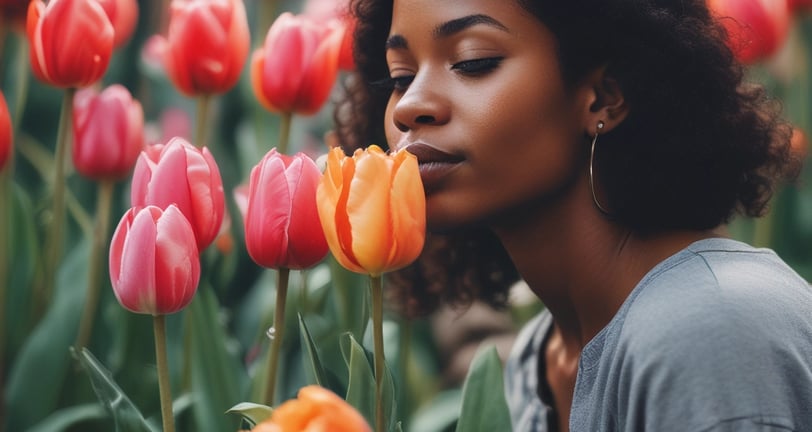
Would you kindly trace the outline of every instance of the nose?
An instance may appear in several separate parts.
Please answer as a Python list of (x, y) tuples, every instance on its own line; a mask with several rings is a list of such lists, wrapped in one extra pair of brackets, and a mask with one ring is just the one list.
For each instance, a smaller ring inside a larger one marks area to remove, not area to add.
[(450, 118), (450, 110), (448, 102), (441, 92), (442, 86), (437, 83), (433, 83), (418, 74), (403, 95), (396, 103), (393, 110), (393, 121), (395, 125), (401, 132), (405, 132), (427, 126), (436, 126), (446, 124)]

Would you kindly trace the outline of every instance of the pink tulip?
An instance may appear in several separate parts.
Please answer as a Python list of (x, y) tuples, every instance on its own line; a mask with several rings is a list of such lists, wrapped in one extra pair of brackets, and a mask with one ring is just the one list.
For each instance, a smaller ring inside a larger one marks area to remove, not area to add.
[(353, 35), (355, 27), (355, 22), (354, 17), (349, 10), (349, 2), (346, 0), (308, 0), (305, 4), (304, 9), (302, 14), (313, 18), (318, 21), (322, 22), (326, 25), (334, 25), (334, 21), (341, 25), (346, 26), (341, 46), (339, 58), (339, 68), (343, 70), (354, 70), (353, 47)]
[(130, 209), (122, 218), (113, 236), (110, 248), (109, 269), (113, 290), (122, 307), (136, 313), (158, 315), (169, 314), (179, 311), (190, 303), (197, 289), (200, 276), (200, 263), (194, 233), (188, 221), (176, 206), (171, 205), (164, 210), (154, 206)]
[(321, 228), (316, 202), (316, 191), (322, 174), (312, 160), (301, 152), (292, 157), (283, 155), (272, 149), (251, 171), (247, 206), (245, 218), (245, 240), (248, 253), (256, 263), (265, 267), (274, 268), (302, 269), (314, 266), (324, 258), (328, 250), (324, 234)]
[(94, 88), (88, 88), (78, 91), (74, 99), (73, 123), (74, 129), (73, 162), (78, 172), (85, 177), (96, 180), (107, 179), (120, 179), (129, 175), (144, 145), (144, 117), (141, 104), (133, 98), (126, 88), (115, 83), (99, 93)]
[(3, 168), (5, 166), (11, 152), (13, 140), (12, 125), (6, 101), (1, 91), (0, 94), (0, 172)]
[(249, 31), (246, 13), (242, 0), (174, 0), (171, 5), (171, 15), (164, 59), (167, 73), (174, 84), (183, 94), (191, 95), (223, 93), (233, 87), (239, 79), (250, 49)]
[(281, 112), (311, 115), (319, 111), (326, 101), (337, 78), (341, 49), (346, 27), (336, 22), (328, 25), (305, 15), (297, 16), (287, 12), (279, 16), (268, 31), (264, 45), (253, 53), (251, 64), (251, 80), (254, 94), (264, 107), (273, 112)]
[(198, 149), (181, 138), (174, 138), (165, 145), (155, 145), (147, 147), (138, 158), (133, 175), (131, 194), (131, 203), (133, 207), (153, 205), (163, 209), (174, 203), (190, 222), (195, 232), (198, 248), (201, 252), (215, 239), (220, 229), (225, 209), (223, 187), (219, 169), (213, 157), (207, 148)]

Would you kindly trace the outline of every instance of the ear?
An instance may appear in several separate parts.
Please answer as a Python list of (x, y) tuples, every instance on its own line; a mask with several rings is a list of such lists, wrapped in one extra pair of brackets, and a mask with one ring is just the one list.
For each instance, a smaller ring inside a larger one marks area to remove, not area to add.
[(585, 91), (584, 122), (584, 127), (588, 135), (594, 135), (599, 121), (604, 122), (603, 132), (611, 130), (624, 121), (630, 111), (622, 90), (617, 81), (607, 73), (607, 66), (605, 65), (590, 73), (585, 79), (581, 88)]

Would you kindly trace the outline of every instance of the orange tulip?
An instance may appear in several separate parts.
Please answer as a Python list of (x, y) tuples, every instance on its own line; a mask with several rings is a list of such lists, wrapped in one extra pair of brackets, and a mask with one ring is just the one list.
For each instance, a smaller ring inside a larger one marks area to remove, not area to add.
[(750, 64), (766, 58), (772, 55), (780, 48), (787, 36), (790, 24), (789, 13), (789, 8), (786, 0), (708, 0), (708, 6), (714, 15), (718, 17), (728, 33), (728, 43), (736, 56), (743, 64)]
[(178, 89), (186, 95), (217, 94), (230, 90), (238, 81), (249, 52), (249, 29), (243, 0), (174, 0), (171, 5), (171, 15), (164, 59), (167, 74)]
[(251, 64), (251, 82), (256, 97), (268, 111), (312, 115), (319, 111), (327, 100), (337, 77), (343, 38), (347, 28), (338, 20), (323, 23), (311, 17), (303, 15), (297, 16), (287, 12), (279, 16), (268, 31), (264, 45), (253, 53)]
[(345, 401), (332, 392), (322, 387), (313, 385), (300, 388), (297, 399), (289, 400), (276, 408), (269, 419), (257, 425), (252, 432), (298, 432), (302, 431), (315, 432), (371, 432), (371, 429), (359, 412)]
[(378, 276), (385, 272), (402, 268), (416, 259), (423, 247), (425, 236), (425, 195), (415, 156), (403, 150), (389, 156), (378, 147), (373, 145), (366, 150), (357, 150), (352, 157), (346, 157), (341, 148), (335, 148), (328, 154), (326, 170), (317, 191), (317, 202), (320, 219), (330, 250), (342, 266), (354, 272)]
[(30, 60), (33, 73), (38, 79), (56, 87), (66, 88), (73, 87), (85, 87), (99, 80), (106, 71), (113, 51), (114, 30), (109, 18), (100, 4), (95, 0), (51, 0), (47, 6), (40, 0), (33, 0), (29, 6), (26, 28), (30, 45)]
[(7, 105), (2, 93), (0, 91), (0, 170), (1, 172), (10, 155), (12, 146), (12, 125)]

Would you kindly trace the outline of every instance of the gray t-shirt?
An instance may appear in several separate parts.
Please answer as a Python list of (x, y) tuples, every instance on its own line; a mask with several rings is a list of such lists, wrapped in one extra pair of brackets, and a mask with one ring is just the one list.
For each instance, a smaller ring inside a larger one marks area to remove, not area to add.
[[(581, 354), (569, 424), (571, 432), (648, 431), (664, 432), (747, 431), (812, 431), (812, 288), (771, 250), (757, 249), (733, 240), (715, 238), (698, 241), (657, 265), (635, 287), (610, 323), (585, 346)], [(546, 311), (527, 324), (518, 337), (505, 369), (507, 399), (515, 432), (546, 431), (554, 410), (537, 395), (546, 393), (539, 353), (552, 325), (552, 316)]]

